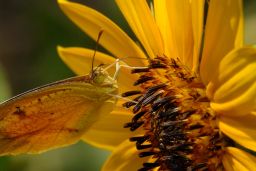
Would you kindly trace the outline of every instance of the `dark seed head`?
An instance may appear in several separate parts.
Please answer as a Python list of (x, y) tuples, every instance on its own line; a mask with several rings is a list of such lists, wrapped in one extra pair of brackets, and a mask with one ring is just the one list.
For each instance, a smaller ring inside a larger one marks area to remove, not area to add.
[[(214, 171), (218, 168), (222, 168), (221, 156), (223, 147), (223, 136), (219, 132), (216, 122), (216, 116), (210, 107), (209, 101), (201, 100), (207, 98), (202, 81), (186, 68), (184, 68), (180, 60), (166, 58), (165, 56), (159, 56), (150, 61), (150, 65), (146, 68), (135, 69), (131, 72), (141, 74), (140, 78), (133, 84), (140, 87), (140, 91), (130, 91), (123, 94), (124, 97), (140, 94), (131, 102), (123, 104), (126, 107), (133, 107), (132, 111), (134, 115), (131, 122), (127, 123), (124, 127), (129, 128), (132, 132), (141, 127), (145, 132), (144, 136), (132, 137), (130, 139), (136, 146), (137, 150), (141, 151), (138, 157), (151, 157), (155, 162), (144, 163), (140, 171), (147, 171), (156, 168), (162, 171), (201, 171), (205, 170)], [(217, 159), (211, 160), (214, 156)]]

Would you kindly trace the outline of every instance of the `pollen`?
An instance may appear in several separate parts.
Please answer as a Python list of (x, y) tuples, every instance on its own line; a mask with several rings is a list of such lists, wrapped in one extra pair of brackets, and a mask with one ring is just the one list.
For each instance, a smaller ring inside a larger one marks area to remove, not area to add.
[(209, 101), (205, 93), (205, 88), (198, 76), (193, 73), (187, 68), (177, 59), (170, 59), (164, 56), (162, 57), (159, 56), (149, 62), (148, 68), (137, 69), (132, 70), (132, 74), (136, 74), (140, 75), (139, 79), (133, 83), (137, 90), (132, 90), (122, 94), (125, 98), (126, 96), (134, 99), (123, 104), (124, 107), (131, 108), (134, 115), (132, 120), (124, 125), (125, 129), (129, 127), (130, 131), (135, 131), (140, 127), (144, 129), (145, 134), (140, 136), (130, 138), (139, 152), (139, 157), (151, 157), (150, 162), (142, 164), (140, 171), (145, 171), (155, 169), (167, 171), (184, 171), (207, 170), (211, 171), (218, 170), (224, 170), (221, 162), (223, 153), (223, 148), (226, 144), (225, 136), (220, 133), (218, 126), (218, 121), (215, 113), (210, 107)]

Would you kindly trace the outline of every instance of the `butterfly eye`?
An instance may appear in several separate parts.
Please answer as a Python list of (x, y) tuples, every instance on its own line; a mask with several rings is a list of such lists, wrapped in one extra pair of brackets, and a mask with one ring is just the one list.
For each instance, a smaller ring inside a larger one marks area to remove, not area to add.
[(103, 84), (103, 83), (107, 82), (106, 80), (108, 77), (108, 73), (106, 71), (102, 71), (104, 70), (100, 67), (98, 67), (92, 71), (91, 76), (92, 83), (99, 85)]
[(101, 84), (104, 83), (105, 79), (106, 79), (106, 75), (102, 73), (97, 73), (93, 79), (93, 82), (97, 84)]

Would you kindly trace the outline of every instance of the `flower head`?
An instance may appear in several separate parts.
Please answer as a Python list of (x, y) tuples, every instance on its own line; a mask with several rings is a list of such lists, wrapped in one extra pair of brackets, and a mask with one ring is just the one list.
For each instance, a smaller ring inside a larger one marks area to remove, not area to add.
[[(112, 54), (110, 55), (98, 52), (96, 57), (97, 63), (112, 63), (117, 58), (127, 58), (126, 63), (130, 66), (140, 67), (131, 71), (124, 69), (118, 81), (119, 88), (123, 96), (132, 100), (125, 103), (121, 98), (115, 110), (96, 123), (92, 127), (84, 136), (85, 141), (99, 147), (114, 151), (104, 166), (102, 170), (149, 170), (153, 169), (164, 170), (251, 170), (256, 170), (256, 161), (255, 157), (237, 147), (239, 145), (256, 152), (255, 116), (256, 96), (256, 76), (253, 72), (256, 68), (256, 48), (252, 46), (243, 46), (243, 25), (242, 4), (241, 0), (212, 1), (182, 0), (154, 0), (151, 10), (146, 0), (116, 0), (117, 4), (139, 41), (140, 46), (133, 41), (115, 24), (97, 11), (82, 5), (62, 0), (59, 1), (60, 6), (70, 19), (95, 40), (101, 29), (105, 31), (99, 43)], [(90, 68), (93, 50), (75, 47), (71, 48), (63, 48), (59, 47), (58, 50), (61, 57), (77, 74), (85, 74)]]

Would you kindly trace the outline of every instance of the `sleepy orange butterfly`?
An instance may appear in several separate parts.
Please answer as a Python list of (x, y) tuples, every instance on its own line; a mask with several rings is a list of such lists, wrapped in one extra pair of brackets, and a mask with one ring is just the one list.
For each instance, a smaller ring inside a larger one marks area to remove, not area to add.
[[(103, 32), (103, 30), (99, 32), (96, 46), (92, 60), (92, 72), (88, 75), (74, 77), (59, 81), (37, 88), (31, 90), (10, 99), (0, 104), (0, 156), (7, 155), (15, 155), (23, 153), (38, 153), (55, 148), (69, 145), (75, 143), (80, 140), (83, 135), (98, 118), (111, 112), (115, 104), (117, 95), (118, 91), (118, 87), (116, 81), (116, 75), (118, 71), (118, 64), (119, 60), (105, 68), (100, 65), (94, 69), (93, 65), (99, 40)], [(116, 63), (116, 72), (113, 78), (109, 76), (106, 70), (113, 66)]]
[(115, 102), (115, 98), (112, 96), (117, 94), (117, 85), (115, 80), (100, 66), (92, 71), (90, 75), (75, 77), (60, 81), (37, 88), (24, 93), (0, 104), (0, 155), (14, 155), (22, 153), (37, 153), (54, 148), (65, 146), (71, 144), (76, 143), (88, 129), (97, 119), (101, 115), (108, 114), (114, 106)]

